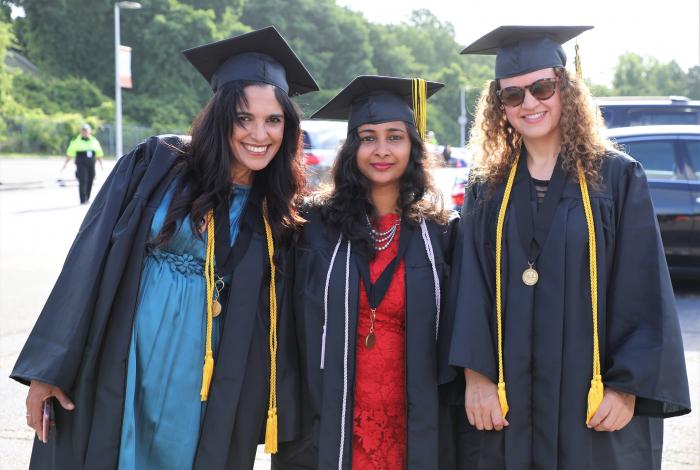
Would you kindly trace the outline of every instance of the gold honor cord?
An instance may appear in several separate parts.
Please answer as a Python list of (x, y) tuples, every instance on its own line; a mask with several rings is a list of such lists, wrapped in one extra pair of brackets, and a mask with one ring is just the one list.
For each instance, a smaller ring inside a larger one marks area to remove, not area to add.
[(597, 274), (596, 246), (595, 229), (588, 189), (583, 168), (579, 161), (578, 166), (578, 174), (588, 231), (589, 243), (589, 264), (592, 310), (593, 332), (593, 374), (587, 400), (587, 414), (586, 423), (588, 423), (599, 407), (603, 399), (604, 391), (602, 380), (600, 361), (598, 327), (598, 307)]
[(425, 80), (417, 78), (412, 80), (412, 94), (414, 118), (416, 127), (422, 140), (425, 141), (427, 133), (427, 84)]
[[(579, 162), (578, 169), (579, 181), (584, 207), (589, 239), (589, 264), (591, 291), (593, 331), (593, 374), (587, 400), (587, 423), (594, 415), (603, 399), (604, 390), (601, 373), (599, 347), (598, 324), (597, 277), (596, 245), (594, 221), (591, 208), (590, 198), (583, 168)], [(503, 198), (499, 212), (496, 231), (496, 298), (497, 334), (498, 358), (498, 397), (504, 419), (509, 409), (507, 402), (504, 376), (502, 332), (502, 299), (501, 276), (503, 228), (507, 208), (519, 160), (518, 154), (510, 170)]]
[(504, 376), (503, 353), (502, 339), (503, 335), (502, 330), (502, 297), (501, 276), (503, 227), (507, 208), (519, 160), (519, 155), (516, 155), (516, 159), (511, 168), (506, 185), (503, 200), (499, 210), (496, 233), (497, 240), (496, 247), (496, 302), (498, 357), (498, 397), (502, 412), (504, 419), (508, 413), (509, 407), (507, 401)]
[[(598, 409), (604, 397), (604, 388), (602, 380), (600, 361), (598, 327), (598, 310), (597, 277), (596, 245), (594, 221), (590, 203), (590, 198), (583, 168), (579, 161), (577, 166), (579, 181), (587, 224), (589, 240), (589, 265), (591, 289), (592, 314), (593, 326), (593, 375), (587, 399), (587, 414), (586, 423), (588, 423)], [(581, 60), (579, 52), (579, 46), (577, 42), (575, 45), (575, 65), (577, 78), (583, 80)]]
[[(268, 218), (266, 199), (263, 203), (263, 217), (271, 275), (269, 292), (270, 298), (270, 328), (269, 339), (270, 361), (270, 386), (268, 416), (266, 426), (265, 453), (276, 453), (278, 449), (278, 430), (276, 384), (277, 328), (276, 284), (275, 279), (276, 268), (274, 262), (274, 244)], [(213, 313), (212, 309), (215, 280), (214, 273), (214, 213), (211, 209), (207, 216), (207, 239), (205, 269), (207, 305), (206, 349), (201, 392), (201, 401), (207, 401), (214, 368), (214, 363), (211, 343), (212, 339), (212, 333)]]
[(213, 210), (209, 210), (207, 217), (207, 240), (205, 262), (206, 296), (207, 304), (206, 344), (202, 383), (200, 394), (201, 401), (207, 401), (214, 368), (214, 362), (212, 348), (212, 337), (213, 315), (212, 305), (213, 303), (213, 293), (215, 284), (214, 273), (214, 215)]
[(265, 444), (264, 452), (273, 454), (278, 452), (278, 426), (277, 407), (276, 384), (276, 362), (278, 342), (277, 339), (277, 318), (276, 285), (275, 278), (276, 268), (274, 262), (274, 245), (271, 228), (268, 219), (267, 200), (263, 200), (263, 218), (266, 236), (267, 246), (270, 268), (270, 284), (269, 291), (270, 313), (269, 349), (270, 353), (270, 383), (268, 416), (266, 425)]

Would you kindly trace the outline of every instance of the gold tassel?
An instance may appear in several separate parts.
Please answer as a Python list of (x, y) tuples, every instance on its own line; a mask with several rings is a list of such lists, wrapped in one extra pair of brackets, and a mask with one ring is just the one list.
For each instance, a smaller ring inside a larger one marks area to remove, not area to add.
[(596, 375), (591, 381), (591, 386), (588, 393), (587, 404), (587, 416), (586, 423), (588, 424), (593, 416), (597, 411), (603, 399), (604, 393), (604, 388), (601, 375)]
[(214, 363), (212, 348), (213, 313), (212, 306), (213, 300), (214, 282), (214, 248), (215, 244), (214, 235), (214, 215), (213, 210), (210, 210), (207, 216), (207, 242), (205, 260), (206, 297), (207, 301), (207, 317), (206, 334), (205, 355), (202, 384), (200, 394), (201, 401), (207, 401), (212, 378), (213, 377)]
[(425, 80), (416, 78), (418, 79), (412, 79), (412, 88), (413, 108), (415, 125), (422, 140), (425, 141), (427, 133), (427, 84)]
[(268, 416), (266, 425), (265, 444), (264, 452), (270, 454), (277, 453), (278, 449), (278, 426), (277, 409), (273, 408), (268, 410)]
[(506, 418), (509, 408), (507, 401), (506, 395), (505, 382), (498, 382), (498, 397), (501, 408), (503, 418)]
[(205, 356), (205, 360), (203, 370), (203, 374), (201, 391), (200, 393), (201, 401), (207, 401), (211, 383), (213, 375), (214, 364), (213, 355), (208, 351)]

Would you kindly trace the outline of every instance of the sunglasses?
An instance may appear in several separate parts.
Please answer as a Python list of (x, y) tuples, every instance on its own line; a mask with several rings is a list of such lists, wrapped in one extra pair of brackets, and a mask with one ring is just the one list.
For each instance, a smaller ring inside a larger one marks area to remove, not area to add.
[(538, 100), (543, 101), (552, 97), (556, 90), (558, 78), (544, 78), (535, 81), (528, 86), (522, 87), (512, 86), (501, 89), (497, 91), (497, 95), (502, 104), (511, 107), (516, 107), (522, 104), (525, 97), (526, 89), (530, 91), (531, 95)]

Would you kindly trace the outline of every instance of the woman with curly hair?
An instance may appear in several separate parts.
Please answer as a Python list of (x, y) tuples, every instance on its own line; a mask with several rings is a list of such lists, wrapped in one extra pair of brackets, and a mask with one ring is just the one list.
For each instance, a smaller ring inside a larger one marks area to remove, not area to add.
[[(449, 325), (442, 317), (444, 293), (450, 270), (449, 263), (456, 219), (441, 207), (439, 195), (432, 185), (424, 143), (425, 99), (444, 85), (416, 79), (360, 75), (312, 117), (349, 120), (347, 139), (339, 152), (333, 170), (333, 187), (310, 207), (296, 255), (294, 301), (305, 388), (302, 410), (305, 426), (301, 433), (308, 438), (296, 447), (305, 447), (305, 468), (372, 469), (436, 469), (450, 453), (440, 450), (439, 428), (450, 411), (439, 407), (440, 382), (452, 380), (456, 374), (446, 366)], [(281, 461), (287, 449), (283, 449), (273, 463), (274, 468), (285, 468)]]
[[(270, 27), (185, 51), (184, 55), (210, 83), (215, 94), (193, 122), (191, 137), (161, 136), (150, 138), (121, 158), (88, 212), (58, 280), (12, 372), (12, 378), (30, 385), (27, 400), (27, 423), (37, 432), (31, 468), (85, 469), (253, 469), (257, 446), (264, 441), (268, 452), (276, 452), (278, 441), (294, 439), (298, 431), (299, 379), (294, 326), (290, 321), (291, 241), (303, 221), (297, 209), (304, 182), (299, 111), (289, 97), (317, 89), (316, 83), (275, 27)], [(55, 433), (46, 428), (45, 410), (55, 396)]]
[(566, 57), (560, 45), (589, 27), (500, 27), (465, 49), (465, 53), (496, 53), (496, 77), (482, 93), (470, 141), (474, 158), (461, 219), (461, 239), (456, 250), (460, 265), (453, 287), (457, 306), (449, 362), (464, 369), (466, 381), (465, 405), (469, 421), (479, 429), (496, 430), (482, 435), (478, 469), (660, 469), (663, 418), (688, 413), (690, 404), (681, 337), (669, 275), (643, 169), (635, 160), (617, 150), (601, 135), (602, 119), (583, 81), (564, 70)]

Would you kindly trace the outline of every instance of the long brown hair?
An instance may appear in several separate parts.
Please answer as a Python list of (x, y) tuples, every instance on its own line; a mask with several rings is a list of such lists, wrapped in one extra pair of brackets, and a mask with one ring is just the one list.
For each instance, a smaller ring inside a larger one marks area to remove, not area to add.
[[(615, 147), (613, 143), (604, 137), (603, 132), (605, 128), (601, 113), (585, 83), (562, 68), (555, 68), (561, 100), (562, 111), (559, 125), (561, 132), (561, 145), (560, 152), (563, 166), (571, 178), (577, 179), (577, 164), (581, 161), (588, 182), (595, 186), (600, 183), (600, 168), (607, 152)], [(477, 106), (476, 119), (471, 129), (469, 147), (472, 157), (472, 164), (470, 172), (471, 181), (483, 182), (491, 186), (503, 181), (513, 163), (522, 143), (522, 137), (511, 125), (508, 120), (497, 95), (499, 85), (497, 80), (492, 80), (483, 89)]]

